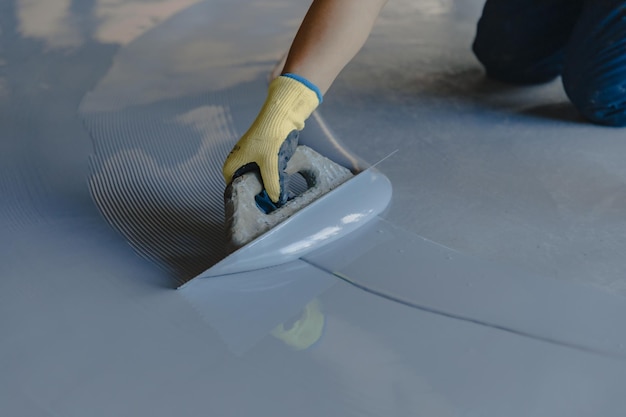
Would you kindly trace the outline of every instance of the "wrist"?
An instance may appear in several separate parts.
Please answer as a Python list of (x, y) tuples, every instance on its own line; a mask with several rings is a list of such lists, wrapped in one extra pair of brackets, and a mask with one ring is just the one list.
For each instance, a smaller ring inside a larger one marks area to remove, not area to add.
[(297, 74), (291, 73), (283, 73), (281, 76), (290, 78), (298, 81), (311, 90), (315, 93), (318, 99), (320, 105), (323, 101), (323, 96), (320, 89), (312, 82), (306, 78)]
[(254, 124), (254, 126), (265, 131), (265, 135), (271, 137), (276, 136), (283, 140), (291, 131), (296, 130), (301, 131), (304, 127), (305, 121), (317, 107), (320, 103), (317, 94), (312, 90), (301, 82), (289, 77), (284, 76), (280, 76), (273, 80), (269, 85), (267, 98)]

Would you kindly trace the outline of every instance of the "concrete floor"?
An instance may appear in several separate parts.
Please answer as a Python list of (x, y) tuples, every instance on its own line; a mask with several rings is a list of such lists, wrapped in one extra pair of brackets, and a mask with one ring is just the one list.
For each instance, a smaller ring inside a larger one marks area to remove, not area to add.
[(4, 0), (0, 2), (0, 260), (0, 414), (15, 416), (362, 416), (622, 416), (625, 402), (621, 388), (626, 381), (626, 336), (620, 322), (626, 311), (624, 275), (626, 180), (624, 131), (585, 124), (568, 103), (559, 83), (521, 89), (487, 81), (469, 48), (483, 1), (395, 0), (389, 3), (364, 49), (339, 77), (303, 138), (347, 165), (358, 159), (371, 163), (399, 150), (379, 166), (395, 189), (390, 210), (367, 228), (303, 259), (271, 269), (194, 282), (178, 292), (174, 288), (223, 258), (220, 161), (250, 122), (263, 99), (267, 74), (285, 51), (309, 2), (230, 0)]

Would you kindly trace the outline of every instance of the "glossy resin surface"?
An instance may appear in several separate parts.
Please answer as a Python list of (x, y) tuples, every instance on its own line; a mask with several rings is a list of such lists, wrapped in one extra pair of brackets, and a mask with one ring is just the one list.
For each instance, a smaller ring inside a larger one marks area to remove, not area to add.
[[(265, 96), (267, 75), (287, 49), (309, 1), (189, 0), (1, 0), (0, 13), (0, 415), (15, 416), (369, 416), (459, 416), (468, 417), (623, 416), (626, 342), (622, 324), (626, 306), (624, 298), (626, 180), (624, 131), (587, 124), (568, 103), (559, 81), (536, 87), (519, 88), (488, 81), (469, 49), (483, 2), (478, 0), (396, 0), (389, 2), (363, 50), (343, 72), (303, 131), (302, 142), (347, 167), (360, 171), (391, 154), (377, 168), (393, 185), (391, 205), (362, 227), (312, 251), (257, 270), (197, 280), (179, 290), (174, 289), (224, 260), (221, 161), (255, 116)], [(336, 195), (363, 211), (358, 192)], [(383, 194), (362, 183), (367, 202)]]

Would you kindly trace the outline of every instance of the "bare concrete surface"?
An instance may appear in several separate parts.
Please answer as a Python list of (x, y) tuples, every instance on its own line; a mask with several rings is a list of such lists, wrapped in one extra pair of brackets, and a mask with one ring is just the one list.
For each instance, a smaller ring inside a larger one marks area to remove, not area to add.
[(0, 0), (0, 415), (14, 416), (408, 416), (623, 416), (626, 375), (622, 321), (624, 307), (624, 131), (585, 124), (568, 105), (559, 82), (521, 90), (486, 81), (469, 48), (482, 1), (423, 0), (390, 2), (363, 51), (343, 73), (302, 135), (304, 143), (350, 168), (374, 162), (399, 149), (379, 167), (394, 183), (392, 207), (376, 224), (311, 256), (273, 268), (197, 281), (176, 292), (174, 288), (224, 258), (221, 160), (254, 116), (264, 97), (267, 74), (288, 46), (309, 2), (230, 0)]

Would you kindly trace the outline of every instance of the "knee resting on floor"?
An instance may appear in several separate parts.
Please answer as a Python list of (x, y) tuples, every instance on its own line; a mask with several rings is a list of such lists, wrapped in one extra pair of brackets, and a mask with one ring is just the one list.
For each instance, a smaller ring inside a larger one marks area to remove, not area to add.
[(566, 93), (572, 102), (584, 116), (594, 122), (614, 126), (626, 126), (626, 0), (604, 0), (589, 3), (578, 21), (567, 48), (563, 74), (563, 82)]
[[(587, 118), (596, 123), (614, 126), (626, 126), (626, 0), (599, 0), (586, 3), (583, 9), (579, 0), (570, 3), (558, 0), (542, 3), (523, 2), (524, 8), (519, 1), (510, 3), (503, 0), (488, 0), (479, 24), (473, 47), (474, 52), (490, 77), (502, 81), (519, 84), (547, 82), (561, 75), (566, 93), (577, 109)], [(517, 14), (510, 14), (510, 18), (504, 18), (504, 12), (509, 11), (513, 4), (517, 5)]]

